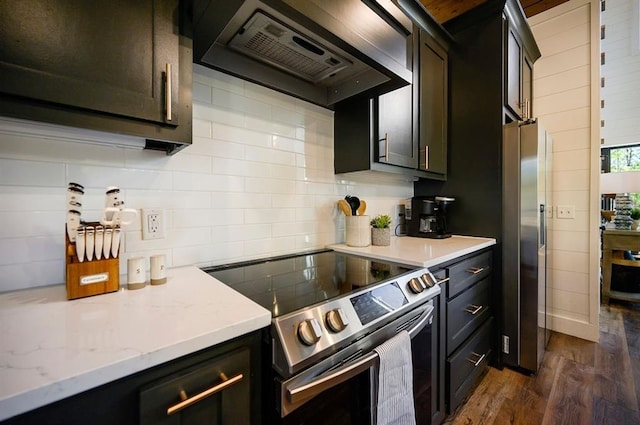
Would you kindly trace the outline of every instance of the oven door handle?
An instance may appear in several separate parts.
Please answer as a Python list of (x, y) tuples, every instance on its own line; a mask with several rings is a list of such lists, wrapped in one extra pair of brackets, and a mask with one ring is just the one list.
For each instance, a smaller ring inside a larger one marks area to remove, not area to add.
[[(318, 376), (318, 378), (299, 386), (287, 388), (287, 396), (291, 404), (297, 404), (312, 398), (324, 391), (342, 383), (356, 376), (362, 372), (376, 365), (379, 361), (379, 355), (374, 351), (371, 352), (362, 357), (334, 370), (327, 374)], [(423, 329), (433, 316), (434, 306), (428, 306), (414, 325), (407, 331), (412, 339), (416, 335)]]

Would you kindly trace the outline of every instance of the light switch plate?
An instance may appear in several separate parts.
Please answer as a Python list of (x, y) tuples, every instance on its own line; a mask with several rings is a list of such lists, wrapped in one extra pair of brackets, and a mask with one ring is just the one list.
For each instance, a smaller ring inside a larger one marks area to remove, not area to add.
[(571, 205), (558, 205), (557, 208), (557, 213), (556, 218), (561, 219), (575, 219), (575, 206)]

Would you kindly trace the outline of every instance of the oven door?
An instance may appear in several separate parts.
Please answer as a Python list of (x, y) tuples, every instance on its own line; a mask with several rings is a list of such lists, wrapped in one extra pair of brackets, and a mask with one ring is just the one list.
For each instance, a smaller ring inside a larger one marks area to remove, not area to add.
[(277, 401), (282, 424), (375, 424), (375, 411), (377, 391), (378, 355), (372, 350), (402, 330), (407, 330), (411, 337), (413, 362), (414, 392), (418, 424), (431, 424), (433, 397), (439, 392), (435, 389), (437, 373), (433, 373), (433, 357), (435, 353), (433, 332), (437, 332), (437, 326), (433, 326), (433, 320), (436, 308), (431, 300), (397, 319), (319, 363), (287, 380), (279, 383)]

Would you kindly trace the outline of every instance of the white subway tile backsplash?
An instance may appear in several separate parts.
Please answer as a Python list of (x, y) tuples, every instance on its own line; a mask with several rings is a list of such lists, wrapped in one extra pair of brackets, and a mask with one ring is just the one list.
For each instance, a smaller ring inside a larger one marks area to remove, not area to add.
[(296, 156), (294, 152), (289, 152), (280, 150), (276, 150), (272, 148), (267, 148), (252, 146), (247, 146), (245, 150), (245, 158), (250, 161), (259, 162), (265, 162), (273, 164), (288, 165), (295, 166), (296, 162), (295, 160)]
[(122, 168), (117, 168), (94, 166), (78, 164), (69, 164), (68, 167), (67, 177), (68, 181), (78, 182), (86, 187), (98, 187), (105, 188), (109, 186), (116, 186), (127, 189), (131, 188), (138, 189), (171, 189), (171, 184), (172, 176), (170, 172), (153, 170)]
[(65, 274), (64, 261), (60, 260), (35, 262), (24, 259), (19, 263), (4, 266), (0, 264), (0, 292), (10, 291), (62, 283), (65, 278)]
[(64, 257), (64, 232), (62, 229), (59, 234), (48, 236), (20, 238), (0, 238), (0, 250), (3, 254), (0, 258), (0, 265), (8, 265), (22, 263), (26, 257), (34, 262), (49, 261), (54, 260), (63, 261)]
[(244, 180), (241, 176), (236, 176), (209, 174), (197, 174), (182, 172), (177, 172), (173, 174), (173, 190), (200, 191), (227, 191), (240, 192), (244, 190)]
[(64, 236), (66, 217), (66, 211), (63, 204), (57, 211), (46, 210), (42, 211), (8, 211), (0, 212), (0, 239), (5, 238), (13, 238), (60, 235), (60, 243), (64, 243)]
[(294, 193), (296, 185), (294, 181), (285, 180), (269, 178), (252, 178), (245, 178), (245, 191), (248, 193), (273, 193), (277, 194)]
[(142, 240), (140, 219), (125, 228), (119, 272), (126, 273), (126, 258), (165, 253), (170, 266), (208, 266), (320, 248), (344, 239), (344, 218), (337, 213), (336, 202), (347, 194), (359, 195), (377, 210), (390, 212), (401, 199), (413, 195), (413, 182), (400, 180), (384, 181), (374, 177), (360, 179), (349, 175), (335, 176), (333, 170), (333, 113), (334, 112), (194, 64), (193, 144), (170, 157), (157, 152), (73, 143), (65, 140), (32, 138), (25, 135), (0, 135), (0, 194), (5, 202), (0, 207), (0, 251), (9, 253), (0, 262), (0, 291), (5, 291), (64, 282), (64, 226), (66, 206), (65, 190), (70, 180), (86, 186), (83, 209), (83, 219), (98, 220), (102, 212), (105, 188), (112, 185), (120, 186), (127, 208), (160, 208), (166, 211), (166, 239)]
[(21, 186), (35, 186), (62, 187), (66, 187), (65, 169), (65, 165), (61, 163), (4, 159), (0, 158), (0, 185)]
[(192, 124), (192, 133), (194, 138), (199, 137), (207, 138), (211, 138), (212, 134), (212, 125), (211, 121), (194, 117)]
[(3, 202), (0, 202), (0, 211), (45, 211), (50, 210), (59, 211), (61, 207), (64, 207), (66, 203), (66, 192), (59, 187), (35, 187), (13, 186), (4, 186), (0, 185), (0, 198)]
[[(192, 92), (193, 100), (195, 104), (200, 103), (205, 103), (209, 104), (212, 103), (212, 87), (209, 85), (201, 83), (197, 81), (193, 81), (192, 88)], [(194, 109), (194, 116), (195, 114), (195, 107)]]
[(253, 209), (247, 210), (245, 213), (245, 223), (251, 224), (260, 223), (265, 223), (263, 224), (272, 223), (293, 222), (296, 217), (295, 209), (276, 207), (275, 208)]
[(167, 156), (165, 153), (157, 151), (139, 150), (127, 150), (125, 163), (127, 168), (152, 169), (174, 171), (183, 171), (195, 173), (211, 173), (212, 166), (210, 157), (190, 153), (186, 151), (180, 155)]
[(224, 192), (211, 192), (211, 201), (213, 209), (245, 209), (270, 207), (272, 204), (272, 195), (263, 193), (253, 193), (249, 194), (241, 192), (232, 193)]
[(225, 141), (240, 143), (245, 145), (249, 145), (265, 147), (269, 147), (271, 143), (271, 134), (265, 133), (251, 129), (235, 127), (224, 124), (213, 122), (211, 130), (212, 138)]

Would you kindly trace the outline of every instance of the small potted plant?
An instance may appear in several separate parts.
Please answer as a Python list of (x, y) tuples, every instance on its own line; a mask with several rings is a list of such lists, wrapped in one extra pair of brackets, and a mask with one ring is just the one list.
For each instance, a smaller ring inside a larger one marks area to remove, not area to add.
[(372, 245), (379, 246), (386, 246), (390, 245), (390, 233), (391, 217), (385, 214), (383, 215), (378, 215), (372, 218), (370, 223), (372, 227), (371, 232), (371, 237)]
[(640, 224), (640, 208), (632, 208), (630, 213), (630, 217), (631, 217), (633, 221), (632, 226), (632, 230), (637, 230)]

